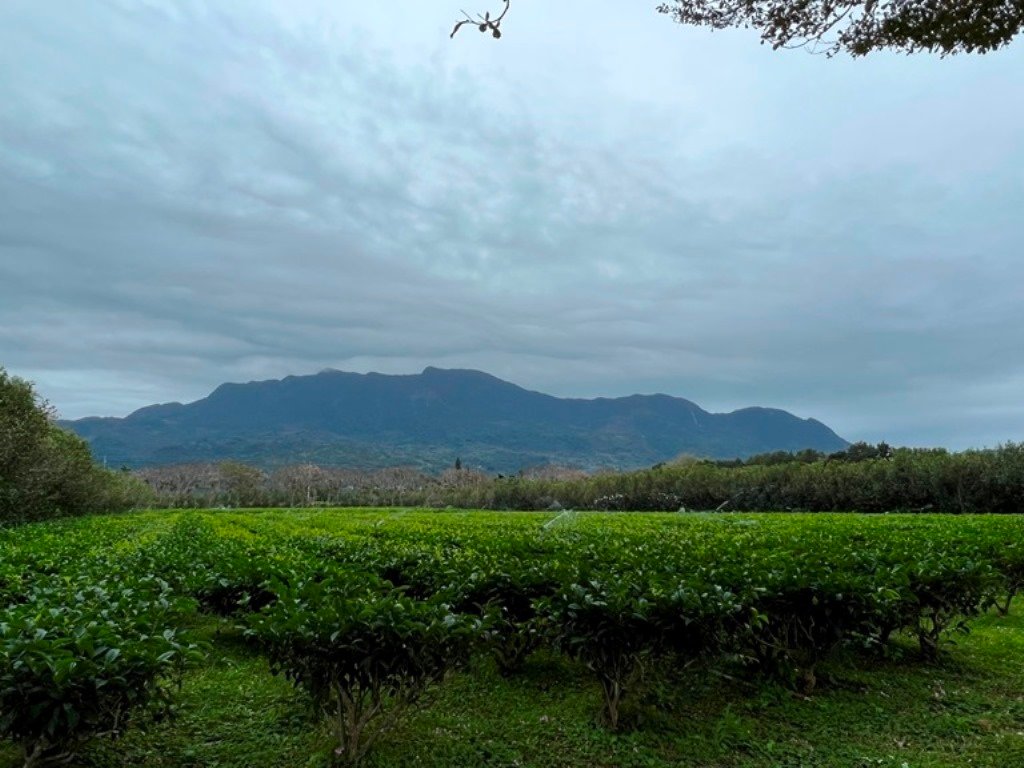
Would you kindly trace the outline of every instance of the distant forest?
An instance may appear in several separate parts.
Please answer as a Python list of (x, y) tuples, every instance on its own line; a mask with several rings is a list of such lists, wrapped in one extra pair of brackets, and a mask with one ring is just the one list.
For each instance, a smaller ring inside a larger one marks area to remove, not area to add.
[(0, 369), (0, 525), (99, 512), (148, 507), (403, 506), (505, 510), (766, 511), (820, 511), (986, 513), (1024, 512), (1024, 443), (1009, 443), (993, 449), (952, 452), (942, 449), (893, 448), (886, 444), (856, 443), (832, 454), (811, 450), (767, 453), (726, 462), (684, 455), (643, 470), (586, 472), (569, 467), (539, 466), (510, 475), (484, 473), (474, 467), (473, 456), (453, 457), (449, 468), (435, 475), (408, 466), (362, 471), (309, 464), (293, 465), (270, 471), (233, 461), (183, 464), (137, 470), (99, 468), (85, 440), (58, 427), (51, 408), (36, 395), (31, 384)]
[(308, 464), (291, 466), (269, 472), (237, 462), (180, 465), (140, 470), (130, 473), (145, 484), (149, 498), (139, 500), (140, 504), (171, 507), (384, 506), (456, 507), (502, 510), (773, 511), (819, 511), (987, 513), (1011, 513), (1024, 511), (1024, 443), (1011, 443), (992, 449), (952, 452), (942, 449), (893, 448), (886, 444), (855, 443), (843, 451), (827, 454), (812, 450), (761, 454), (745, 460), (720, 461), (686, 456), (639, 471), (587, 473), (570, 467), (546, 466), (531, 468), (512, 475), (489, 475), (472, 468), (471, 457), (455, 457), (451, 468), (435, 476), (405, 466), (368, 472)]

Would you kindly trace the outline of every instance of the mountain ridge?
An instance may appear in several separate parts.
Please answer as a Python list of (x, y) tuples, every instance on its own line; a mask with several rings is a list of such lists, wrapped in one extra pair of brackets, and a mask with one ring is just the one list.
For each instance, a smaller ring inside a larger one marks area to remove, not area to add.
[(364, 468), (410, 464), (429, 470), (443, 469), (460, 456), (465, 464), (493, 472), (511, 472), (535, 464), (558, 463), (593, 469), (604, 467), (628, 469), (646, 466), (686, 453), (713, 458), (743, 457), (767, 451), (813, 449), (828, 451), (841, 450), (849, 444), (817, 419), (802, 419), (780, 409), (752, 406), (725, 413), (711, 413), (689, 400), (661, 393), (609, 398), (561, 398), (524, 388), (482, 371), (428, 367), (418, 374), (363, 374), (327, 369), (315, 374), (219, 385), (207, 397), (188, 403), (174, 402), (145, 406), (124, 417), (89, 417), (60, 423), (90, 441), (94, 454), (111, 464), (135, 467), (196, 461), (239, 460), (265, 466), (304, 462)]

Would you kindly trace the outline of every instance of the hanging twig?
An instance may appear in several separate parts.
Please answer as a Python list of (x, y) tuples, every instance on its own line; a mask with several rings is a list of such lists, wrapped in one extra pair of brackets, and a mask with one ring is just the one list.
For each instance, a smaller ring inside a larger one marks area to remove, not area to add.
[(493, 19), (490, 16), (490, 12), (486, 12), (483, 16), (477, 15), (476, 20), (466, 12), (462, 11), (463, 15), (467, 18), (456, 23), (449, 38), (453, 38), (462, 26), (468, 24), (472, 24), (477, 26), (480, 32), (485, 33), (489, 30), (493, 37), (497, 39), (501, 37), (500, 25), (502, 21), (509, 9), (510, 4), (510, 0), (504, 0), (504, 8), (499, 16)]

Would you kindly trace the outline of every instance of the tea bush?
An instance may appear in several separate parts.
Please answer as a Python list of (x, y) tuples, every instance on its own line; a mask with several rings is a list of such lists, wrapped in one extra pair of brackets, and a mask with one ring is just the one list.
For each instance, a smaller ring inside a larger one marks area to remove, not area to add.
[(0, 619), (0, 734), (21, 744), (26, 767), (66, 762), (85, 742), (98, 737), (117, 738), (138, 717), (166, 715), (170, 705), (170, 687), (197, 651), (175, 627), (175, 613), (187, 607), (171, 595), (166, 584), (146, 577), (132, 584), (88, 576), (77, 580), (56, 577), (34, 582), (20, 602), (9, 604)]
[(274, 672), (282, 674), (308, 693), (316, 711), (327, 720), (337, 745), (335, 755), (342, 763), (358, 764), (375, 741), (398, 721), (430, 685), (440, 681), (446, 673), (465, 661), (479, 630), (478, 623), (454, 613), (443, 603), (416, 601), (367, 576), (339, 573), (322, 580), (308, 580), (292, 586), (278, 585), (278, 600), (247, 620), (248, 632), (264, 647)]

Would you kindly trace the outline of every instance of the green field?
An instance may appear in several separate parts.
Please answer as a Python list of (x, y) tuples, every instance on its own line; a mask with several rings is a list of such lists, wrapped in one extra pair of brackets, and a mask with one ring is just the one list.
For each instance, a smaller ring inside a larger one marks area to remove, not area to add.
[[(131, 647), (110, 653), (119, 636), (100, 632), (107, 625), (138, 639), (137, 664), (144, 664), (153, 628), (175, 630), (165, 645), (187, 663), (178, 688), (176, 664), (161, 668), (175, 713), (152, 723), (136, 716), (118, 738), (86, 741), (71, 764), (99, 766), (327, 766), (336, 741), (311, 709), (309, 690), (271, 673), (268, 656), (282, 665), (336, 624), (327, 646), (344, 644), (349, 635), (382, 637), (381, 645), (361, 647), (368, 658), (385, 653), (390, 624), (421, 616), (403, 629), (409, 643), (443, 643), (466, 656), (375, 744), (364, 763), (373, 766), (909, 766), (1024, 766), (1024, 611), (1001, 612), (1024, 574), (1024, 519), (1014, 516), (587, 514), (446, 512), (387, 510), (153, 512), (52, 522), (0, 531), (0, 593), (7, 607), (0, 623), (0, 684), (35, 685), (49, 697), (81, 682), (86, 655), (99, 665), (90, 675), (115, 674)], [(627, 689), (614, 730), (604, 707), (601, 671), (624, 666)], [(0, 767), (23, 765), (21, 748), (0, 741)], [(15, 708), (18, 692), (0, 691), (0, 716)]]

